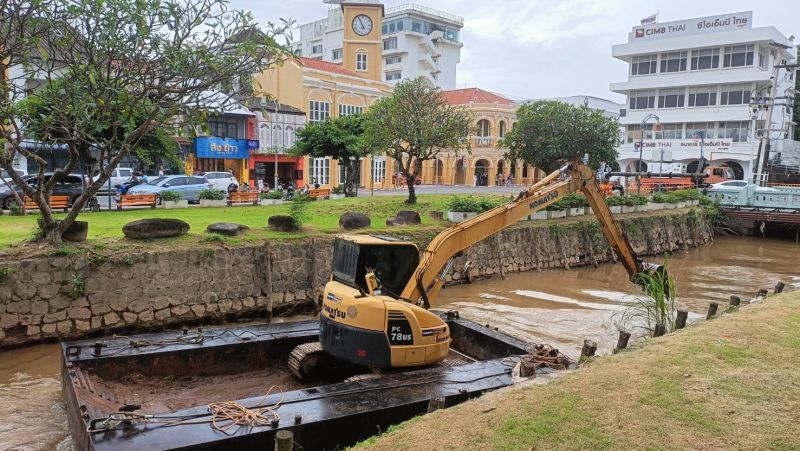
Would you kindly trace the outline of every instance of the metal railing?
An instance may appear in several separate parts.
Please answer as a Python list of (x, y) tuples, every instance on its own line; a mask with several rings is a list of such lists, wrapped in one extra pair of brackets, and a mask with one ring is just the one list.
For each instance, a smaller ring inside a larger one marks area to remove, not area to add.
[(491, 142), (492, 138), (488, 136), (483, 137), (479, 136), (474, 138), (477, 146), (487, 146), (491, 144)]
[(456, 22), (463, 26), (463, 17), (431, 8), (412, 3), (408, 5), (408, 3), (385, 9), (385, 15), (388, 15), (398, 13), (405, 11), (414, 11), (432, 15)]

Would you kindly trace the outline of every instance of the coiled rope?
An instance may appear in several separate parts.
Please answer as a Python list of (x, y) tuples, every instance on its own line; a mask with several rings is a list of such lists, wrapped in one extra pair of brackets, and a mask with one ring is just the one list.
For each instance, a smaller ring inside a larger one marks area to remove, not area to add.
[(250, 427), (271, 425), (273, 421), (279, 421), (280, 417), (277, 411), (284, 399), (284, 392), (279, 386), (273, 385), (256, 405), (261, 405), (273, 392), (273, 390), (279, 390), (281, 395), (279, 400), (276, 403), (262, 406), (257, 408), (249, 408), (236, 401), (226, 401), (209, 404), (208, 408), (212, 416), (211, 421), (212, 427), (218, 431), (225, 432), (232, 427), (236, 426), (239, 427), (246, 426)]

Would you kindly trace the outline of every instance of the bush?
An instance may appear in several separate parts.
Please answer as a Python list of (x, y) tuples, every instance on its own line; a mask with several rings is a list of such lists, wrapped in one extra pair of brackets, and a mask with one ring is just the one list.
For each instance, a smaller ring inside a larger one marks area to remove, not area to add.
[(647, 197), (637, 194), (632, 193), (624, 196), (611, 196), (606, 198), (606, 203), (610, 206), (632, 206), (645, 205), (647, 202)]
[(345, 190), (343, 186), (341, 185), (337, 185), (331, 189), (331, 194), (345, 194)]
[(585, 196), (581, 194), (577, 193), (570, 193), (561, 199), (551, 204), (544, 209), (547, 211), (559, 211), (568, 209), (573, 208), (580, 208), (589, 207), (589, 203)]
[(662, 193), (656, 193), (650, 196), (650, 202), (655, 203), (668, 203), (669, 199), (666, 194)]
[(224, 200), (226, 195), (225, 192), (219, 190), (207, 188), (200, 191), (199, 196), (200, 199), (211, 200)]
[(171, 191), (167, 190), (169, 191), (164, 191), (160, 194), (160, 198), (164, 201), (178, 201), (182, 199), (182, 193), (175, 191)]
[(308, 221), (307, 204), (307, 200), (308, 196), (304, 196), (296, 195), (293, 199), (290, 205), (289, 211), (289, 215), (293, 220), (297, 228), (300, 228), (304, 222)]
[(495, 208), (508, 202), (508, 199), (500, 197), (475, 197), (470, 195), (468, 196), (453, 196), (447, 203), (447, 207), (449, 211), (466, 212), (471, 212), (480, 213)]
[(679, 190), (669, 194), (678, 202), (683, 202), (693, 200), (700, 200), (703, 196), (697, 189), (691, 188), (693, 189), (689, 189)]
[(621, 206), (626, 205), (626, 198), (623, 196), (611, 196), (606, 198), (606, 202), (608, 206)]
[(282, 192), (278, 191), (271, 191), (271, 192), (259, 194), (259, 198), (262, 199), (275, 200), (279, 200), (283, 198)]

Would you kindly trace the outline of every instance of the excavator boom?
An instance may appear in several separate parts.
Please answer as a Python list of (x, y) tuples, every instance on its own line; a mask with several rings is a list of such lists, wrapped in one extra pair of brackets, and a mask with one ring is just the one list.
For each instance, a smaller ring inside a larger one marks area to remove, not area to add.
[(514, 201), (485, 212), (471, 219), (462, 222), (444, 231), (434, 238), (425, 250), (415, 272), (399, 297), (428, 308), (431, 300), (436, 297), (443, 284), (445, 275), (452, 265), (452, 258), (467, 248), (542, 209), (571, 193), (582, 192), (586, 197), (601, 226), (603, 234), (621, 262), (632, 278), (645, 269), (644, 263), (639, 260), (619, 225), (614, 219), (606, 202), (592, 170), (587, 166), (577, 163), (571, 163), (554, 172), (519, 194)]

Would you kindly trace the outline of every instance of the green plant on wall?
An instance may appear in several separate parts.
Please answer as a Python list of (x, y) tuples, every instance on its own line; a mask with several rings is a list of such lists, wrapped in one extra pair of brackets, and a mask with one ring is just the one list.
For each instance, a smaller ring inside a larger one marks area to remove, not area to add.
[(80, 274), (75, 273), (71, 281), (71, 285), (69, 290), (66, 294), (73, 299), (85, 296), (86, 292), (86, 284), (85, 277)]
[(7, 281), (10, 275), (13, 271), (12, 267), (6, 266), (2, 266), (4, 267), (0, 267), (0, 283), (3, 283)]

